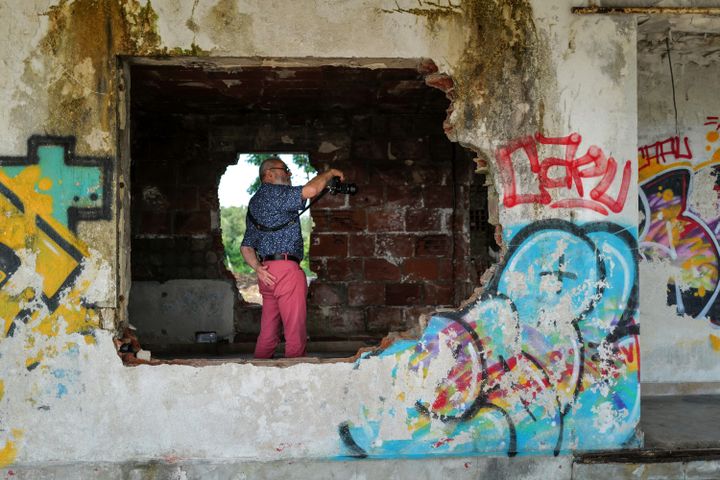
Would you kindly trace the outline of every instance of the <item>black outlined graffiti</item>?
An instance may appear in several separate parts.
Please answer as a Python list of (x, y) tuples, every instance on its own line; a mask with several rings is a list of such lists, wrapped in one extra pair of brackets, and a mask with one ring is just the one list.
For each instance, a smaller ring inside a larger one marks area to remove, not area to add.
[[(75, 233), (77, 232), (77, 225), (79, 221), (111, 220), (112, 216), (111, 210), (112, 188), (112, 161), (111, 157), (91, 156), (79, 156), (75, 154), (76, 140), (75, 136), (49, 136), (33, 135), (27, 139), (27, 156), (0, 156), (0, 169), (4, 167), (22, 167), (40, 164), (39, 148), (46, 146), (55, 146), (62, 147), (64, 151), (64, 164), (69, 167), (95, 167), (100, 170), (102, 181), (101, 207), (84, 207), (68, 206), (67, 210), (68, 226), (69, 230)], [(101, 198), (92, 198), (93, 202)]]
[[(594, 410), (609, 410), (614, 418), (628, 418), (627, 422), (617, 422), (617, 441), (623, 443), (632, 435), (639, 414), (638, 375), (627, 371), (626, 363), (636, 362), (638, 326), (635, 320), (638, 300), (637, 242), (629, 230), (613, 223), (599, 222), (579, 226), (562, 220), (543, 220), (523, 228), (512, 238), (504, 261), (478, 301), (464, 310), (434, 316), (419, 342), (407, 348), (409, 371), (428, 372), (442, 345), (452, 352), (455, 364), (435, 388), (434, 399), (417, 399), (406, 423), (415, 427), (412, 440), (374, 439), (380, 430), (372, 421), (366, 425), (340, 424), (340, 437), (350, 456), (395, 456), (432, 454), (449, 443), (454, 441), (453, 454), (468, 454), (502, 448), (511, 456), (523, 451), (538, 451), (553, 438), (551, 450), (556, 456), (564, 447), (567, 418), (572, 415), (574, 439), (582, 449), (583, 441), (592, 443)], [(484, 440), (481, 430), (489, 415), (506, 424), (505, 438), (495, 436), (484, 449), (478, 447)], [(447, 436), (442, 438), (427, 438), (431, 420), (440, 421)], [(581, 430), (589, 430), (587, 438), (579, 436)], [(588, 380), (593, 379), (593, 389), (587, 389)], [(463, 438), (466, 443), (460, 446), (457, 438)], [(512, 276), (522, 272), (522, 278)]]

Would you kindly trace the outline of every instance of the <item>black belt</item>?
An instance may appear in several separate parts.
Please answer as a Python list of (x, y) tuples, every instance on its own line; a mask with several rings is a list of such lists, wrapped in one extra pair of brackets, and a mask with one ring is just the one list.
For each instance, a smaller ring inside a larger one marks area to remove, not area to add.
[(286, 254), (275, 254), (271, 255), (268, 255), (260, 258), (262, 262), (276, 260), (288, 260), (293, 261), (299, 264), (300, 263), (300, 259), (292, 255)]

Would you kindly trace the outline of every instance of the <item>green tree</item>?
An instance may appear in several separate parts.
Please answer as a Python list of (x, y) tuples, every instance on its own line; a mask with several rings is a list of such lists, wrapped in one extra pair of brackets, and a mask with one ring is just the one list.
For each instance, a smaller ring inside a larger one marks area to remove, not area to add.
[[(292, 154), (292, 162), (296, 165), (304, 172), (309, 180), (310, 174), (314, 175), (316, 171), (310, 164), (309, 156), (305, 154)], [(266, 153), (260, 154), (256, 153), (254, 154), (249, 154), (246, 159), (247, 163), (258, 166), (259, 167), (266, 158), (280, 155), (280, 153)], [(260, 180), (258, 176), (246, 191), (252, 195), (260, 188)]]
[(241, 206), (237, 207), (221, 207), (221, 227), (222, 239), (226, 256), (226, 263), (228, 268), (237, 273), (250, 273), (254, 271), (244, 262), (240, 248), (246, 227), (245, 220), (246, 220), (247, 206)]

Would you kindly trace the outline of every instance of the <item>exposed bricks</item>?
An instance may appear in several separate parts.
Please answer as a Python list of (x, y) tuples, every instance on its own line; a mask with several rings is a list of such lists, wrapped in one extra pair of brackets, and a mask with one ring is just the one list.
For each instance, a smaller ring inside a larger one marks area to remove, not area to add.
[(370, 232), (403, 232), (405, 228), (404, 225), (404, 212), (400, 210), (396, 210), (392, 211), (380, 211), (368, 212), (367, 230)]
[(401, 278), (401, 274), (400, 267), (384, 259), (374, 258), (369, 258), (364, 260), (364, 278), (369, 281), (399, 281)]
[(416, 242), (416, 256), (449, 256), (452, 254), (451, 245), (451, 237), (448, 235), (424, 235), (422, 236), (418, 236)]
[(166, 234), (171, 232), (171, 218), (168, 212), (155, 212), (147, 211), (142, 213), (139, 229), (136, 226), (136, 232), (143, 234)]
[(387, 188), (386, 201), (386, 205), (389, 207), (394, 208), (406, 206), (407, 207), (421, 207), (420, 200), (421, 202), (422, 187), (417, 185), (392, 185)]
[(404, 305), (417, 305), (422, 303), (422, 287), (420, 284), (400, 283), (391, 283), (386, 284), (385, 295), (385, 305), (392, 305), (401, 306)]
[(408, 232), (436, 232), (441, 230), (442, 225), (443, 211), (439, 209), (421, 209), (407, 209), (405, 213), (405, 230)]
[(367, 325), (368, 333), (375, 334), (386, 332), (390, 330), (400, 330), (405, 329), (405, 320), (403, 314), (404, 307), (377, 306), (379, 307), (371, 307), (367, 309)]
[(454, 301), (454, 293), (453, 284), (449, 283), (427, 283), (424, 285), (425, 301), (428, 305), (447, 306), (452, 305)]
[(447, 75), (435, 73), (433, 72), (425, 77), (425, 83), (429, 86), (439, 89), (444, 92), (448, 93), (452, 91), (454, 87), (454, 83), (451, 77), (447, 76)]
[(382, 185), (358, 185), (359, 190), (357, 194), (349, 198), (349, 206), (352, 208), (363, 208), (378, 207), (383, 208), (384, 202), (384, 189)]
[(210, 229), (210, 213), (206, 211), (190, 212), (182, 211), (175, 212), (174, 221), (174, 231), (178, 234), (199, 234), (208, 232)]
[(380, 257), (412, 257), (414, 253), (414, 243), (415, 237), (410, 235), (400, 234), (380, 234), (376, 236), (375, 256)]
[(367, 234), (359, 234), (357, 235), (348, 235), (349, 243), (349, 255), (352, 257), (373, 257), (375, 250), (375, 236)]
[(310, 285), (308, 298), (315, 304), (320, 305), (341, 305), (347, 303), (347, 286), (343, 283), (322, 283), (319, 281), (313, 281)]
[[(212, 118), (213, 127), (199, 116), (154, 119), (144, 136), (135, 136), (132, 191), (133, 199), (142, 199), (143, 189), (150, 186), (162, 194), (164, 203), (133, 201), (132, 233), (146, 235), (146, 239), (133, 239), (133, 278), (162, 281), (173, 278), (225, 278), (220, 232), (211, 231), (211, 212), (218, 212), (217, 182), (227, 166), (235, 162), (237, 152), (308, 151), (312, 165), (320, 171), (336, 167), (345, 173), (345, 181), (357, 184), (360, 191), (354, 196), (327, 194), (310, 209), (314, 224), (309, 247), (310, 269), (319, 277), (310, 283), (308, 331), (315, 336), (385, 335), (389, 330), (402, 330), (417, 322), (417, 315), (440, 305), (455, 305), (458, 289), (468, 290), (468, 275), (477, 275), (467, 262), (470, 255), (467, 230), (468, 188), (474, 169), (472, 155), (464, 157), (461, 149), (449, 141), (443, 132), (444, 108), (420, 106), (412, 111), (401, 109), (404, 94), (414, 96), (415, 85), (396, 71), (381, 71), (376, 89), (358, 82), (341, 82), (329, 96), (327, 105), (348, 106), (349, 102), (381, 99), (382, 110), (335, 110), (310, 115), (300, 108), (314, 98), (318, 79), (299, 77), (296, 91), (280, 90), (270, 83), (265, 107), (288, 107), (282, 114), (258, 111)], [(452, 94), (453, 82), (429, 60), (419, 66), (427, 84)], [(292, 178), (295, 185), (305, 183), (305, 178)], [(196, 248), (189, 240), (202, 239)]]
[(366, 230), (367, 226), (367, 218), (366, 211), (361, 209), (349, 210), (334, 209), (332, 210), (313, 210), (312, 215), (317, 231), (346, 232), (360, 232)]
[(311, 234), (310, 256), (347, 257), (348, 239), (347, 235), (331, 234)]
[(358, 280), (362, 279), (363, 273), (363, 258), (332, 258), (330, 259), (326, 259), (327, 265), (325, 268), (325, 275), (328, 280), (337, 281), (341, 281)]
[(434, 258), (423, 258), (418, 257), (414, 258), (409, 258), (404, 261), (402, 267), (402, 276), (405, 281), (416, 281), (420, 280), (429, 281), (437, 281), (440, 277), (440, 259)]
[(423, 58), (418, 66), (418, 72), (427, 75), (432, 74), (438, 71), (437, 66), (432, 59)]
[(384, 303), (385, 297), (385, 291), (384, 284), (379, 282), (357, 282), (348, 284), (348, 304), (352, 306), (369, 305), (380, 305)]
[(453, 207), (453, 190), (445, 186), (439, 186), (435, 187), (426, 187), (423, 191), (423, 198), (424, 206), (429, 209), (444, 209)]

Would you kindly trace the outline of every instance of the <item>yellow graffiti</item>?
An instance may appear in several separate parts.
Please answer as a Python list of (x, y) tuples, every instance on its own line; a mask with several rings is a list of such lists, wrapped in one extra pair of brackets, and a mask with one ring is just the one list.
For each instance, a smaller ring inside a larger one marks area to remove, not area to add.
[(665, 163), (655, 158), (651, 159), (645, 158), (642, 153), (638, 153), (639, 177), (640, 184), (655, 177), (664, 171), (682, 167), (686, 167), (696, 172), (708, 166), (720, 164), (720, 149), (714, 144), (720, 140), (720, 133), (714, 129), (707, 132), (705, 138), (708, 143), (705, 147), (706, 152), (712, 152), (704, 159), (679, 159)]
[(720, 337), (717, 336), (713, 334), (709, 334), (709, 338), (712, 349), (716, 351), (720, 351)]
[(17, 455), (17, 450), (13, 441), (7, 441), (2, 449), (0, 449), (0, 467), (4, 467), (13, 463)]
[[(27, 325), (23, 339), (25, 367), (29, 370), (47, 373), (50, 369), (40, 363), (63, 352), (76, 351), (77, 342), (65, 342), (61, 345), (43, 340), (67, 334), (81, 334), (88, 345), (94, 342), (93, 331), (99, 327), (99, 317), (94, 309), (86, 306), (83, 297), (90, 286), (89, 281), (79, 281), (83, 260), (89, 256), (89, 249), (67, 227), (52, 217), (53, 197), (44, 193), (53, 187), (53, 179), (41, 177), (40, 166), (34, 165), (25, 168), (12, 179), (0, 169), (0, 217), (2, 221), (0, 240), (5, 255), (13, 256), (9, 272), (0, 272), (0, 280), (3, 286), (0, 290), (0, 340), (10, 334), (16, 323), (22, 321)], [(10, 438), (4, 439), (4, 445), (0, 450), (0, 468), (12, 464), (18, 455), (18, 441), (22, 436), (22, 430), (13, 430)], [(40, 393), (35, 383), (27, 400), (33, 404)], [(4, 396), (5, 384), (0, 378), (0, 399)], [(14, 275), (17, 270), (22, 270), (22, 275)]]
[(6, 440), (4, 447), (0, 451), (0, 468), (7, 466), (14, 462), (17, 455), (17, 449), (14, 442), (22, 437), (23, 432), (17, 429), (13, 429), (11, 433), (14, 440)]
[[(12, 179), (0, 171), (0, 184), (12, 191), (22, 203), (22, 209), (7, 196), (0, 195), (0, 213), (3, 219), (3, 229), (0, 235), (0, 241), (15, 252), (25, 256), (24, 261), (34, 265), (35, 271), (41, 280), (42, 291), (38, 292), (31, 286), (25, 287), (20, 294), (13, 295), (0, 290), (0, 317), (3, 321), (3, 332), (6, 336), (14, 319), (27, 305), (38, 305), (39, 299), (35, 297), (41, 294), (50, 300), (63, 293), (67, 294), (65, 301), (35, 326), (35, 331), (47, 336), (58, 335), (58, 320), (63, 319), (68, 325), (66, 333), (81, 332), (98, 324), (97, 315), (92, 311), (81, 306), (81, 296), (90, 285), (66, 285), (67, 280), (80, 266), (81, 259), (89, 255), (87, 247), (81, 242), (64, 226), (48, 215), (52, 210), (52, 197), (37, 192), (35, 186), (47, 179), (41, 179), (38, 166), (30, 166)], [(60, 291), (67, 288), (67, 292)]]

